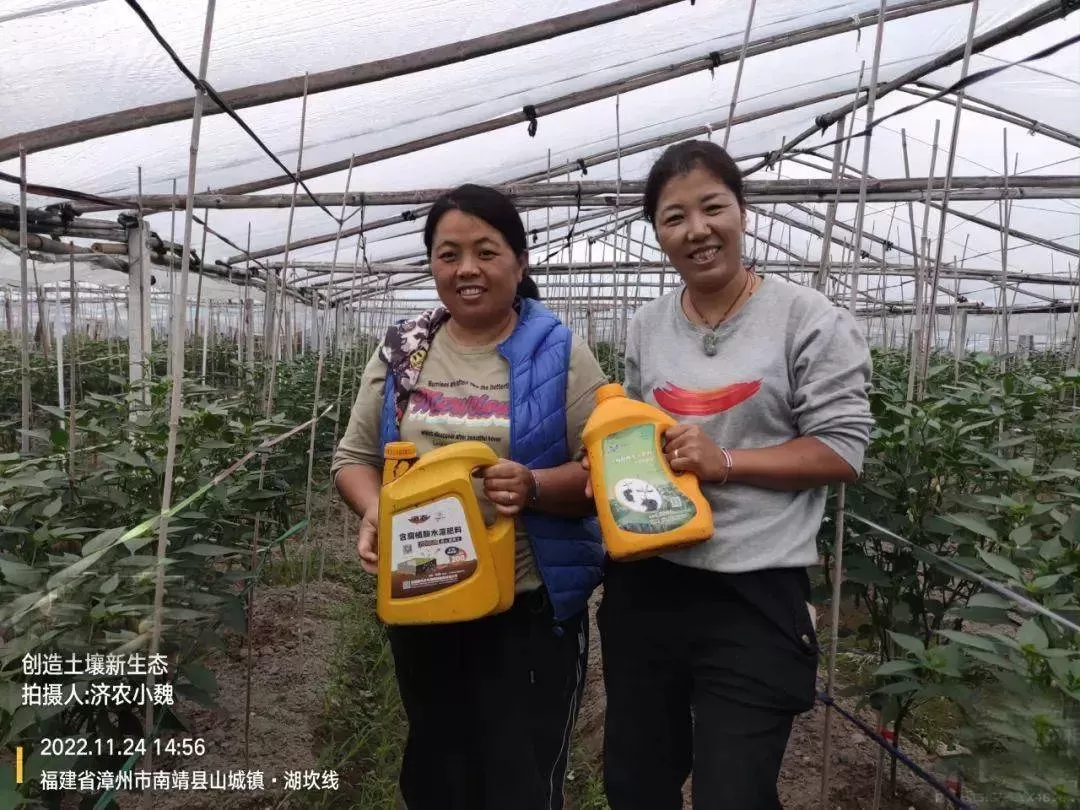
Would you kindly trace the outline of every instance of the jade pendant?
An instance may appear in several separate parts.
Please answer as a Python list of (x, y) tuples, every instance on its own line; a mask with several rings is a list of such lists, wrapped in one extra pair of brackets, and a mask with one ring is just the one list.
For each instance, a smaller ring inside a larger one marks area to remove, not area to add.
[(706, 355), (710, 357), (717, 355), (719, 340), (717, 336), (714, 332), (707, 332), (703, 338), (703, 350)]

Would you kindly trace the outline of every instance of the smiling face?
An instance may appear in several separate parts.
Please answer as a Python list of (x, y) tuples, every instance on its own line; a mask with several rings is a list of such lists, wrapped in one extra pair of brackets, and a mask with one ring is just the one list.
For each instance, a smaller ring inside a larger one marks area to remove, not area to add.
[(430, 261), (437, 291), (441, 300), (459, 326), (468, 330), (481, 331), (497, 326), (509, 316), (519, 283), (524, 273), (524, 257), (516, 256), (500, 231), (481, 219), (453, 208), (441, 216), (434, 231)]
[(742, 270), (741, 241), (745, 225), (745, 212), (740, 208), (736, 196), (725, 183), (701, 166), (695, 166), (690, 171), (673, 177), (665, 183), (659, 194), (655, 224), (658, 242), (689, 288), (706, 292), (719, 291)]

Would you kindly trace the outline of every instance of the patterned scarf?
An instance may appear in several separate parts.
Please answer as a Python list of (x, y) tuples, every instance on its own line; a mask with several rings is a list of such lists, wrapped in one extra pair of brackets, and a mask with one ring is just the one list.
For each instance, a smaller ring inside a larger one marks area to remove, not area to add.
[[(395, 415), (399, 427), (406, 411), (410, 394), (418, 382), (423, 364), (436, 332), (450, 319), (450, 312), (441, 305), (425, 311), (416, 318), (389, 327), (380, 350), (380, 356), (387, 364), (389, 372), (393, 374), (395, 386)], [(514, 309), (521, 316), (522, 298), (516, 297), (513, 304)]]

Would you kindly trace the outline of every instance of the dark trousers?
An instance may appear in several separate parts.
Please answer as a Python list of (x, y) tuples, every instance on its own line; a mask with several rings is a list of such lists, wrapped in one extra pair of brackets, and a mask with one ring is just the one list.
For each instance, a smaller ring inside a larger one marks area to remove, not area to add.
[(583, 614), (556, 628), (545, 590), (518, 596), (509, 612), (474, 621), (442, 625), (388, 627), (399, 689), (410, 724), (400, 776), (400, 788), (408, 810), (562, 810), (564, 781), (573, 729), (584, 685), (588, 653), (588, 623)]
[(817, 656), (816, 638), (806, 605), (810, 587), (805, 569), (778, 569), (738, 574), (706, 572), (656, 558), (609, 565), (598, 615), (607, 701), (604, 744), (604, 782), (611, 810), (682, 810), (682, 786), (691, 772), (694, 810), (774, 810), (781, 807), (775, 786), (794, 716), (813, 706)]

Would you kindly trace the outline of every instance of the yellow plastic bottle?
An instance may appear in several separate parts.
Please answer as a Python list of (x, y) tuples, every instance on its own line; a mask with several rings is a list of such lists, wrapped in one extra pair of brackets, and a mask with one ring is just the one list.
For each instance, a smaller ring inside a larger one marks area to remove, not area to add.
[(387, 443), (384, 453), (384, 476), (379, 505), (377, 612), (384, 624), (428, 624), (466, 621), (505, 611), (513, 604), (515, 581), (515, 520), (500, 516), (491, 527), (487, 527), (472, 482), (472, 470), (496, 463), (497, 454), (481, 442), (462, 442), (436, 449), (418, 458), (412, 442)]
[(590, 459), (590, 476), (605, 548), (614, 560), (640, 559), (699, 543), (713, 536), (712, 512), (693, 473), (675, 473), (667, 462), (662, 449), (662, 436), (665, 429), (677, 423), (669, 414), (646, 403), (629, 399), (620, 383), (603, 385), (595, 392), (597, 406), (585, 425), (582, 437)]

